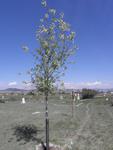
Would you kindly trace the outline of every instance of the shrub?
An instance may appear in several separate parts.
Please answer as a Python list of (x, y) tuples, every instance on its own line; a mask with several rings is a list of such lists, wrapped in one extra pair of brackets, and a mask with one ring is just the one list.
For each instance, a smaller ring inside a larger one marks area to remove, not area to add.
[(97, 91), (96, 90), (88, 89), (82, 89), (82, 99), (94, 98), (94, 97), (97, 93)]
[(32, 91), (31, 91), (27, 93), (27, 95), (34, 96), (36, 94)]

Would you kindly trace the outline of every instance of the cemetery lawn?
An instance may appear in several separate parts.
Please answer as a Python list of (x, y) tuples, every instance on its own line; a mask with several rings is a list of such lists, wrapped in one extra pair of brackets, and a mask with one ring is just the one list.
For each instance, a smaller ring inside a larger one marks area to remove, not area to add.
[[(113, 150), (113, 108), (110, 104), (109, 101), (105, 101), (105, 98), (101, 98), (91, 99), (83, 101), (78, 102), (74, 108), (74, 115), (72, 119), (72, 111), (71, 103), (67, 99), (61, 100), (54, 98), (49, 101), (50, 128), (50, 142), (62, 145), (71, 143), (71, 141), (73, 142), (72, 149), (75, 150)], [(27, 101), (26, 104), (21, 104), (21, 100), (16, 101), (9, 101), (4, 103), (0, 103), (0, 150), (35, 150), (35, 145), (41, 141), (41, 140), (45, 140), (45, 134), (44, 127), (45, 129), (44, 112), (45, 107), (43, 101)]]

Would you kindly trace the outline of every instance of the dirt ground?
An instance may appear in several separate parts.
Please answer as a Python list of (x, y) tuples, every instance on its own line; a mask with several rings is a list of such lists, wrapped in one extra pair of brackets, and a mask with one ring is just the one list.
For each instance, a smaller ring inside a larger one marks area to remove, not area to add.
[[(64, 103), (59, 100), (54, 102), (54, 100), (49, 102), (50, 125), (50, 142), (61, 145), (67, 144), (71, 146), (73, 150), (113, 150), (113, 107), (110, 106), (109, 101), (106, 102), (104, 98), (96, 98), (98, 99), (81, 101), (74, 105), (74, 114), (72, 119), (72, 106), (68, 103), (69, 104)], [(35, 145), (41, 142), (41, 140), (45, 141), (45, 134), (44, 127), (45, 129), (44, 112), (44, 103), (40, 101), (29, 101), (25, 104), (21, 104), (21, 101), (12, 101), (4, 103), (0, 103), (0, 150), (35, 150)]]

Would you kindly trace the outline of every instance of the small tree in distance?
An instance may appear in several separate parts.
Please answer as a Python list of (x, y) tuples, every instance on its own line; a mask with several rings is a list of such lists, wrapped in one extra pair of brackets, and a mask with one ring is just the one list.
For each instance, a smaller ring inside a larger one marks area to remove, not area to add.
[[(71, 31), (71, 28), (69, 24), (64, 21), (64, 13), (58, 14), (55, 9), (51, 8), (48, 7), (46, 0), (42, 0), (42, 5), (45, 10), (46, 14), (45, 12), (43, 19), (40, 19), (40, 25), (37, 30), (36, 33), (36, 39), (39, 45), (39, 46), (35, 51), (33, 55), (34, 56), (35, 64), (33, 68), (30, 71), (31, 76), (33, 84), (35, 84), (36, 87), (38, 91), (42, 91), (44, 93), (45, 97), (45, 115), (46, 133), (46, 146), (47, 150), (49, 150), (49, 126), (48, 107), (48, 99), (49, 93), (52, 93), (55, 84), (64, 73), (65, 70), (70, 56), (74, 54), (76, 48), (74, 42), (75, 37), (75, 33)], [(25, 45), (24, 50), (28, 50), (28, 49)]]

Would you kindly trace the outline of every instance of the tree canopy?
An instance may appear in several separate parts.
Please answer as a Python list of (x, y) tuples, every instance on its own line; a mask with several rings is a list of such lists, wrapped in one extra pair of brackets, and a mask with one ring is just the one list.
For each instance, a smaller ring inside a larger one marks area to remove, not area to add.
[[(42, 19), (40, 19), (40, 24), (36, 32), (36, 39), (38, 43), (39, 46), (35, 50), (33, 54), (35, 60), (35, 64), (33, 68), (30, 71), (32, 79), (32, 81), (36, 86), (36, 87), (38, 90), (51, 92), (56, 82), (64, 73), (64, 70), (68, 67), (66, 67), (68, 58), (75, 52), (76, 47), (74, 43), (75, 36), (75, 32), (71, 31), (71, 27), (64, 19), (64, 14), (62, 13), (59, 14), (55, 9), (51, 8), (49, 8), (46, 1), (44, 0), (42, 0), (42, 5), (44, 8), (46, 13), (44, 15)], [(24, 46), (24, 50), (28, 50), (28, 48)]]

